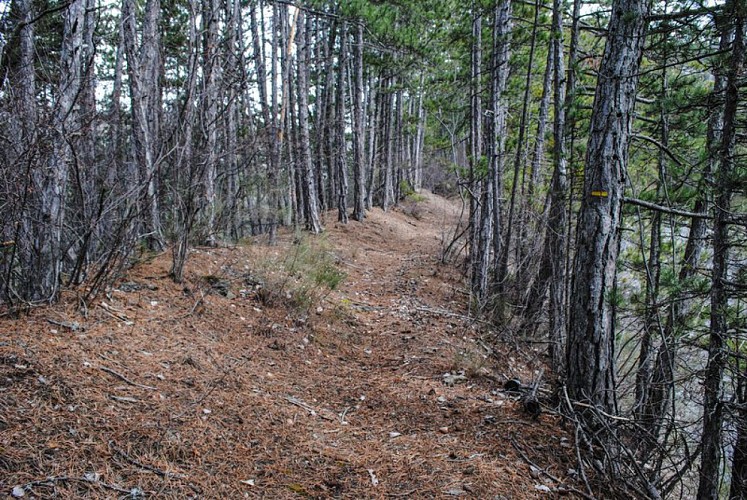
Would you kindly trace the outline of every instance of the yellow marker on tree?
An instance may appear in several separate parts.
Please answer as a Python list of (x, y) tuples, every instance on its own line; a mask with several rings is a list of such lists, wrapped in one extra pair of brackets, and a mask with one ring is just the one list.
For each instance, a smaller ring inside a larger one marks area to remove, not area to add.
[(592, 191), (591, 194), (591, 196), (596, 197), (606, 197), (608, 196), (608, 192), (606, 191)]

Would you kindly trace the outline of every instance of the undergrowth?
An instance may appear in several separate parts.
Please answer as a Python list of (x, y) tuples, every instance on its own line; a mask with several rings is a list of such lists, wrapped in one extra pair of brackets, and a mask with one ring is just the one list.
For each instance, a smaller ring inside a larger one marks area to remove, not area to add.
[(325, 237), (321, 236), (310, 237), (305, 235), (297, 235), (291, 248), (284, 255), (264, 258), (256, 264), (256, 271), (261, 285), (256, 293), (259, 299), (265, 306), (274, 306), (282, 303), (301, 313), (308, 313), (311, 308), (318, 304), (345, 279), (346, 274), (338, 269), (335, 258)]

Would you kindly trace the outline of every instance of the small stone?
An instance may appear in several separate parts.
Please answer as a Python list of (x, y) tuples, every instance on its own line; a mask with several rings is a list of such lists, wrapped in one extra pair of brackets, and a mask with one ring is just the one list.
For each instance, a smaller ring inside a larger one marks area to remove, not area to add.
[(439, 432), (443, 434), (447, 434), (449, 432), (449, 428), (445, 426), (439, 428)]
[(533, 466), (530, 466), (530, 476), (535, 479), (539, 479), (540, 477), (540, 471), (537, 467)]
[(16, 498), (24, 497), (25, 495), (25, 489), (21, 486), (15, 486), (12, 490), (12, 496)]

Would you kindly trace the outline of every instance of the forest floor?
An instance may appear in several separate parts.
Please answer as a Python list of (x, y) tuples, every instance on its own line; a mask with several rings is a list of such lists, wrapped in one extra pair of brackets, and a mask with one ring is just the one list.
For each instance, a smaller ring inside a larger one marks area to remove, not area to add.
[[(444, 240), (449, 239), (460, 210), (459, 204), (425, 192), (421, 198), (385, 213), (375, 208), (363, 223), (336, 224), (330, 212), (322, 237), (280, 234), (278, 245), (270, 248), (261, 237), (234, 247), (193, 249), (189, 257), (185, 282), (177, 285), (169, 278), (170, 252), (148, 257), (126, 274), (111, 291), (81, 309), (76, 293), (68, 290), (58, 305), (36, 309), (18, 319), (0, 318), (0, 495), (30, 498), (399, 498), (440, 498), (519, 499), (576, 496), (574, 437), (549, 407), (537, 419), (525, 413), (520, 399), (503, 391), (503, 381), (515, 377), (529, 384), (543, 367), (543, 354), (490, 331), (467, 317), (467, 297), (459, 267), (439, 262)], [(328, 290), (343, 272), (345, 277), (334, 290)]]

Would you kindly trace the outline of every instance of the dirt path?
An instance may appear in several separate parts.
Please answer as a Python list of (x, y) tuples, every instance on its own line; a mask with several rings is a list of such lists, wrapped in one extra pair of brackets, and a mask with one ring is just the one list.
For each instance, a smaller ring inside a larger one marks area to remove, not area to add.
[[(177, 286), (168, 279), (168, 254), (137, 267), (115, 291), (90, 305), (87, 319), (78, 315), (73, 294), (61, 305), (39, 310), (19, 321), (0, 321), (0, 492), (8, 494), (21, 485), (27, 497), (108, 497), (145, 495), (160, 498), (388, 498), (544, 498), (561, 485), (529, 467), (528, 458), (563, 480), (574, 463), (569, 438), (551, 414), (532, 420), (500, 389), (502, 376), (530, 375), (517, 352), (489, 358), (479, 344), (477, 328), (464, 318), (466, 301), (458, 271), (437, 261), (442, 239), (458, 214), (457, 205), (429, 194), (422, 202), (385, 214), (375, 209), (364, 223), (328, 224), (325, 236), (310, 240), (309, 249), (331, 256), (347, 278), (331, 294), (312, 289), (310, 295), (320, 300), (307, 310), (298, 305), (294, 289), (302, 285), (273, 270), (306, 244), (288, 233), (277, 249), (257, 245), (199, 250), (190, 257), (188, 284)], [(262, 273), (280, 287), (273, 300), (265, 300), (252, 279)]]

